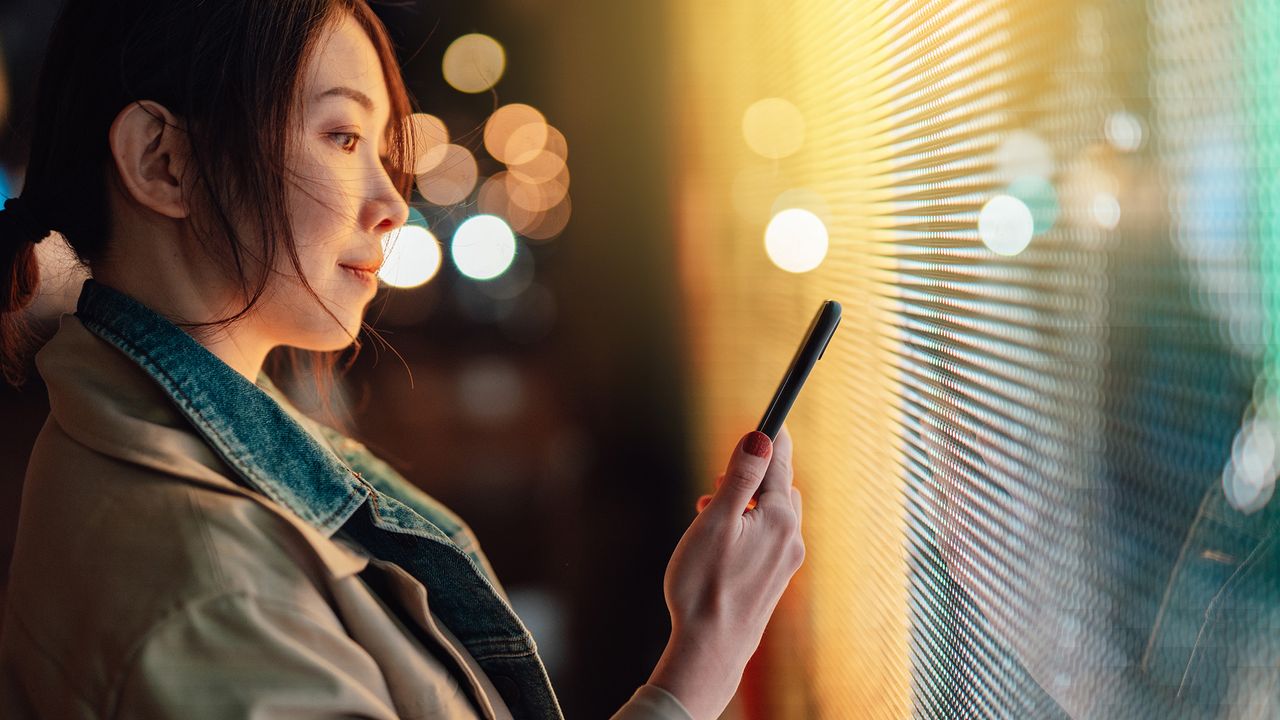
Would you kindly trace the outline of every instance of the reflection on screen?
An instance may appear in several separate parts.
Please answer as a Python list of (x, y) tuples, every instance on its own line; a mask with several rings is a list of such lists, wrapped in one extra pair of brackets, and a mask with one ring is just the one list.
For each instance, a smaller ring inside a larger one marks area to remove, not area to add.
[(806, 492), (807, 565), (771, 629), (754, 675), (756, 708), (764, 717), (1280, 717), (1280, 565), (1274, 485), (1280, 466), (1280, 111), (1280, 4), (1267, 0), (861, 2), (740, 0), (732, 5), (670, 3), (681, 51), (673, 69), (683, 136), (677, 139), (682, 271), (707, 316), (690, 329), (709, 445), (762, 400), (743, 388), (770, 388), (811, 309), (827, 296), (842, 301), (849, 318), (787, 420), (796, 443), (796, 480)]

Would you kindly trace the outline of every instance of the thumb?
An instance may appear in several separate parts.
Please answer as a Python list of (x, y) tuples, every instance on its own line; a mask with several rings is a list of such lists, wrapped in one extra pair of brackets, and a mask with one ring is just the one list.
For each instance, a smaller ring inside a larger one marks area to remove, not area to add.
[(758, 490), (769, 465), (772, 452), (772, 443), (766, 434), (757, 431), (752, 431), (743, 437), (733, 452), (725, 472), (723, 481), (706, 508), (709, 512), (731, 514), (735, 517), (741, 517), (744, 508)]

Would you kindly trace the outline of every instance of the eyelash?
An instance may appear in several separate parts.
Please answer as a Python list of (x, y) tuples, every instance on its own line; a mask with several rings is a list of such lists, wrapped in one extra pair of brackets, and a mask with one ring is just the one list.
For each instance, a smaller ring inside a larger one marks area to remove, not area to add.
[[(339, 152), (350, 155), (355, 153), (357, 145), (364, 140), (363, 136), (355, 132), (336, 132), (332, 133), (328, 133), (329, 137), (349, 137), (354, 138), (349, 149), (343, 149), (342, 144), (339, 144)], [(380, 160), (384, 166), (390, 166), (390, 157), (381, 155)]]
[(327, 134), (331, 137), (350, 137), (355, 139), (350, 145), (350, 149), (343, 149), (346, 145), (339, 143), (340, 152), (347, 154), (353, 154), (360, 141), (364, 138), (356, 132), (336, 132)]

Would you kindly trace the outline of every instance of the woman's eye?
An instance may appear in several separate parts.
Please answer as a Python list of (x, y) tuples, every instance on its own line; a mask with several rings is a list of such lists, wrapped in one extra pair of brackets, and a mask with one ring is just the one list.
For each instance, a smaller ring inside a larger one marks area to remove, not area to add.
[(335, 140), (342, 152), (349, 154), (353, 153), (361, 138), (359, 134), (352, 132), (339, 132), (335, 133), (329, 133), (329, 136)]

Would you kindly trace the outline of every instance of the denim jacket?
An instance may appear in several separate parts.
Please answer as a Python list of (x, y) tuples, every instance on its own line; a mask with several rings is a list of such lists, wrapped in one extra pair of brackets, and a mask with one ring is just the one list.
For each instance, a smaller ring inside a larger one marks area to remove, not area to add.
[[(561, 710), (531, 635), (512, 608), (470, 530), (456, 515), (417, 489), (357, 441), (283, 408), (277, 391), (264, 374), (253, 384), (169, 321), (127, 295), (88, 279), (78, 300), (73, 330), (59, 352), (100, 353), (89, 333), (125, 355), (127, 361), (109, 354), (87, 360), (45, 358), (47, 364), (72, 363), (64, 372), (87, 384), (133, 383), (123, 390), (99, 390), (128, 407), (114, 438), (77, 425), (94, 399), (61, 399), (34, 450), (32, 464), (52, 469), (39, 478), (28, 472), (0, 651), (0, 715), (41, 715), (36, 696), (56, 694), (56, 684), (79, 685), (85, 676), (115, 678), (117, 667), (79, 668), (95, 661), (76, 646), (75, 630), (82, 623), (118, 647), (103, 657), (136, 659), (149, 638), (164, 631), (163, 623), (117, 638), (107, 619), (74, 618), (75, 610), (48, 611), (41, 605), (75, 607), (64, 595), (93, 592), (74, 580), (79, 557), (49, 557), (50, 546), (66, 544), (71, 555), (93, 554), (95, 528), (110, 528), (110, 561), (128, 570), (130, 562), (154, 562), (151, 546), (132, 561), (128, 550), (139, 535), (154, 543), (154, 535), (127, 529), (140, 518), (117, 519), (122, 512), (184, 514), (188, 506), (215, 505), (214, 522), (200, 529), (205, 541), (190, 544), (216, 549), (219, 531), (265, 535), (241, 557), (201, 558), (169, 551), (169, 564), (181, 575), (187, 563), (205, 559), (239, 573), (271, 554), (284, 575), (302, 578), (305, 592), (340, 604), (345, 586), (316, 580), (311, 565), (326, 565), (329, 579), (351, 575), (368, 562), (415, 585), (452, 642), (463, 646), (515, 718), (561, 718)], [(198, 654), (225, 635), (235, 636), (243, 616), (259, 615), (255, 632), (280, 632), (284, 643), (316, 642), (299, 650), (302, 666), (326, 667), (325, 642), (362, 666), (348, 673), (362, 677), (370, 693), (387, 692), (383, 677), (406, 672), (404, 667), (379, 667), (350, 642), (365, 621), (392, 623), (348, 596), (348, 615), (299, 620), (289, 604), (291, 587), (264, 592), (266, 603), (246, 609), (221, 631), (201, 634), (199, 625), (220, 612), (214, 607), (197, 616), (194, 629), (168, 646)], [(222, 496), (241, 494), (261, 499), (257, 506), (229, 505), (212, 494), (178, 496), (167, 490), (169, 502), (140, 510), (130, 505), (162, 488), (152, 475), (127, 468), (147, 465), (200, 480)], [(678, 700), (647, 684), (614, 716), (615, 720), (688, 720)], [(289, 522), (308, 542), (291, 544), (242, 519), (263, 504)], [(104, 606), (156, 605), (153, 616), (175, 613), (160, 589), (139, 587), (139, 598), (113, 597)], [(103, 700), (84, 690), (75, 714), (90, 717), (115, 716), (120, 691)], [(438, 631), (404, 583), (398, 589), (411, 608), (401, 627), (416, 625)], [(66, 478), (80, 468), (147, 493), (126, 495), (94, 478)], [(365, 690), (358, 681), (342, 691), (355, 696), (348, 708), (365, 708)], [(138, 572), (149, 583), (167, 583), (165, 572), (149, 567)], [(176, 517), (140, 517), (145, 523), (178, 527)], [(165, 444), (165, 463), (156, 463), (150, 445)], [(181, 666), (184, 657), (158, 657), (149, 662)], [(76, 524), (68, 528), (57, 516), (64, 506)], [(455, 656), (454, 675), (471, 676)], [(492, 717), (494, 712), (480, 699), (481, 714)], [(92, 362), (114, 367), (95, 374)], [(40, 654), (41, 670), (28, 670)], [(88, 495), (103, 494), (100, 508)], [(272, 674), (269, 663), (253, 672)], [(483, 694), (472, 675), (472, 693)], [(327, 622), (327, 635), (315, 628)]]

